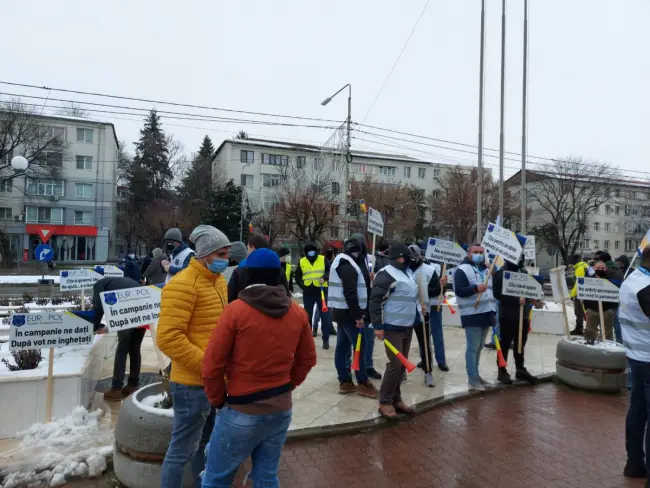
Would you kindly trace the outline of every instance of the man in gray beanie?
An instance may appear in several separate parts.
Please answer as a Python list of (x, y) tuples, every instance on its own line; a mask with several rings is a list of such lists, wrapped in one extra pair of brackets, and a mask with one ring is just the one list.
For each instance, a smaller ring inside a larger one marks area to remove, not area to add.
[(162, 264), (167, 274), (165, 283), (169, 282), (174, 275), (188, 266), (192, 256), (194, 255), (194, 251), (183, 241), (181, 231), (177, 228), (170, 228), (165, 234), (164, 239), (166, 243), (167, 253), (170, 256), (171, 262), (167, 260), (162, 261)]
[(144, 272), (142, 277), (148, 284), (152, 285), (164, 283), (166, 278), (166, 274), (162, 264), (163, 261), (168, 260), (168, 258), (159, 247), (152, 250), (153, 257), (150, 263)]

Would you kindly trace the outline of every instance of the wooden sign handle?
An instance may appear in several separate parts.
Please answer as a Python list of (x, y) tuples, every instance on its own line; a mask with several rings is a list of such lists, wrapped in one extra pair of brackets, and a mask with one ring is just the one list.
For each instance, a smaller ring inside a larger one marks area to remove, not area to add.
[(602, 301), (598, 301), (599, 316), (600, 320), (601, 337), (601, 341), (606, 341), (605, 337), (604, 318), (604, 312), (603, 308)]
[[(441, 310), (442, 299), (444, 292), (444, 287), (441, 287), (441, 289), (438, 301), (437, 310), (439, 313)], [(446, 274), (447, 263), (443, 263), (443, 265), (440, 278), (444, 277)]]

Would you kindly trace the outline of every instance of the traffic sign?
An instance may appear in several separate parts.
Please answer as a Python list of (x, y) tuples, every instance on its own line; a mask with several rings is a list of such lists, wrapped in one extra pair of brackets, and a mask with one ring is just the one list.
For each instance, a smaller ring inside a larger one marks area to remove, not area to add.
[(52, 247), (46, 244), (42, 244), (37, 246), (35, 250), (35, 259), (40, 262), (49, 262), (53, 260), (54, 254)]
[(52, 230), (45, 227), (38, 229), (38, 233), (43, 243), (47, 243), (52, 234)]
[(368, 208), (368, 231), (378, 236), (383, 237), (384, 229), (384, 222), (381, 213), (376, 210), (372, 208)]

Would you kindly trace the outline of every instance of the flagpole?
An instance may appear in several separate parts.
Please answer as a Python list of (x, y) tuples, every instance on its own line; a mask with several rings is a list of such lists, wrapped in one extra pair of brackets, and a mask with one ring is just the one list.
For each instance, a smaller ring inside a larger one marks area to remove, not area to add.
[(478, 138), (478, 162), (477, 203), (477, 241), (482, 241), (482, 232), (483, 218), (482, 211), (483, 189), (483, 125), (484, 109), (484, 64), (485, 42), (485, 0), (481, 0), (481, 7), (480, 34), (480, 53), (479, 76), (479, 105)]
[(502, 0), (502, 15), (501, 38), (501, 71), (500, 106), (500, 137), (499, 160), (499, 215), (504, 217), (504, 162), (505, 140), (504, 136), (505, 114), (505, 61), (506, 39), (506, 0)]
[(527, 228), (527, 200), (526, 175), (527, 137), (527, 92), (528, 70), (528, 0), (524, 0), (524, 15), (523, 38), (523, 79), (522, 102), (522, 153), (521, 182), (521, 188), (520, 192), (521, 198), (521, 231), (525, 236)]

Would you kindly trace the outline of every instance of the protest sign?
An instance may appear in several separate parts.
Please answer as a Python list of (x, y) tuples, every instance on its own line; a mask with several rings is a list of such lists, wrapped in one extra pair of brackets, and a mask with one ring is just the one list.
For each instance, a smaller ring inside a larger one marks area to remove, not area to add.
[(451, 264), (456, 266), (460, 265), (467, 255), (467, 252), (456, 242), (433, 238), (429, 238), (425, 254), (425, 258), (435, 261)]
[(525, 240), (523, 236), (518, 237), (514, 232), (494, 224), (490, 223), (483, 238), (482, 245), (489, 253), (502, 257), (508, 261), (516, 264), (519, 260), (523, 250), (520, 239)]
[(81, 269), (60, 271), (60, 283), (59, 281), (60, 291), (72, 291), (92, 288), (95, 283), (104, 277), (104, 276), (92, 269), (86, 268)]
[(526, 240), (523, 249), (524, 255), (526, 260), (532, 261), (536, 261), (536, 248), (535, 237), (533, 234), (524, 236)]
[(381, 213), (376, 210), (372, 208), (368, 208), (368, 232), (372, 233), (377, 236), (383, 237), (384, 229), (384, 222)]
[(103, 269), (103, 276), (106, 277), (122, 277), (124, 276), (124, 272), (118, 267), (113, 265), (106, 265), (102, 267)]
[(561, 303), (570, 298), (570, 296), (566, 280), (565, 270), (565, 266), (559, 266), (561, 267), (554, 268), (550, 270), (550, 279), (553, 297), (553, 300), (556, 302)]
[(526, 273), (520, 273), (516, 272), (504, 271), (503, 277), (502, 294), (510, 296), (539, 300), (543, 299), (543, 291), (542, 286), (533, 276)]
[(15, 351), (33, 349), (58, 348), (86, 345), (92, 345), (93, 328), (91, 323), (74, 315), (68, 311), (44, 311), (44, 312), (21, 314), (15, 314), (11, 316), (9, 347), (9, 351)]
[(577, 297), (581, 300), (608, 302), (619, 302), (619, 288), (608, 280), (599, 278), (578, 278)]
[(109, 291), (100, 293), (100, 298), (104, 312), (107, 326), (110, 332), (120, 331), (147, 325), (157, 321), (159, 316), (160, 311), (161, 289), (155, 286), (142, 286), (113, 291)]

